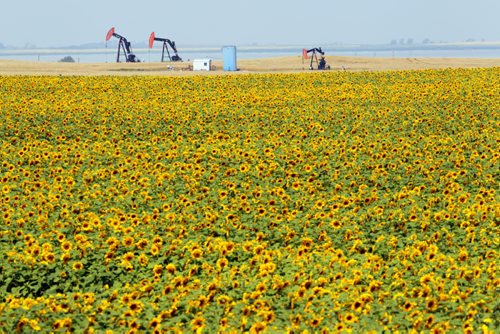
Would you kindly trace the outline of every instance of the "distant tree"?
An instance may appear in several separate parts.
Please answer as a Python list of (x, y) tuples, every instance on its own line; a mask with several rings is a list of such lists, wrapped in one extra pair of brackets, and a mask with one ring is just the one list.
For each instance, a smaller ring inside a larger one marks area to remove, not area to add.
[(394, 40), (391, 40), (390, 44), (392, 45), (396, 45), (397, 44), (397, 40), (393, 39)]
[(76, 61), (70, 56), (67, 56), (63, 57), (63, 58), (58, 61), (60, 62), (73, 63)]
[(399, 44), (404, 45), (405, 44), (405, 40), (406, 39), (402, 38), (399, 40)]
[(0, 45), (0, 49), (5, 49), (5, 47), (1, 42)]
[(424, 44), (430, 44), (431, 42), (432, 41), (428, 38), (426, 38), (421, 42)]
[(413, 44), (413, 38), (408, 38), (406, 44), (411, 45)]

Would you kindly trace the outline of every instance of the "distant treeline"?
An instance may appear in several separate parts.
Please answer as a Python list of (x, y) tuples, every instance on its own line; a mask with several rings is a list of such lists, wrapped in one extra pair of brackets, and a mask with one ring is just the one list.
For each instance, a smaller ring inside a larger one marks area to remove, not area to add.
[(332, 46), (327, 48), (331, 51), (412, 51), (441, 50), (485, 50), (489, 49), (494, 50), (500, 49), (500, 44), (483, 44), (479, 43), (461, 44), (452, 44), (431, 43), (427, 44), (390, 44), (372, 45), (340, 46)]

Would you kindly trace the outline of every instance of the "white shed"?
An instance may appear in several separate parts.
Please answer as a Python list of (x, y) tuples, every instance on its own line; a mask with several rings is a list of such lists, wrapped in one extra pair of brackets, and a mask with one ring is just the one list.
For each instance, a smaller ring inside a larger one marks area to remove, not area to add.
[(212, 60), (210, 59), (194, 59), (193, 62), (193, 71), (210, 71), (211, 67), (211, 64)]

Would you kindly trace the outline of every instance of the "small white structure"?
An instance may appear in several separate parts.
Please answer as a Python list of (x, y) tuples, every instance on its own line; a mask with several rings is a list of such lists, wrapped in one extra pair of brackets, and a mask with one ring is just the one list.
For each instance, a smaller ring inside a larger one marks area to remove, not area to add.
[(194, 59), (193, 62), (193, 71), (210, 71), (211, 67), (211, 64), (212, 60), (210, 59)]

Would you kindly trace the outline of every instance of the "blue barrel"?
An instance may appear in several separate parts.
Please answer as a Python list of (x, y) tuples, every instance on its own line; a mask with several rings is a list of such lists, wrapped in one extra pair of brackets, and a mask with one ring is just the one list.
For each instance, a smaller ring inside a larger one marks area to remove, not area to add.
[(234, 46), (224, 46), (222, 50), (223, 52), (223, 62), (224, 62), (223, 66), (223, 70), (226, 71), (237, 71), (236, 51), (236, 47)]

